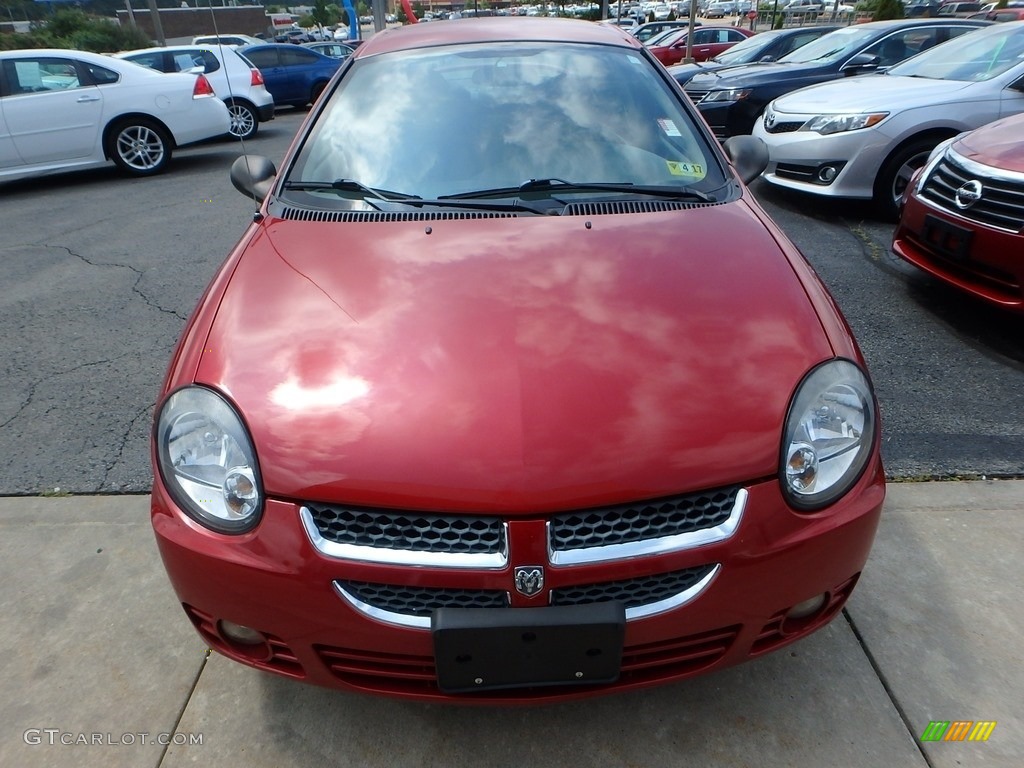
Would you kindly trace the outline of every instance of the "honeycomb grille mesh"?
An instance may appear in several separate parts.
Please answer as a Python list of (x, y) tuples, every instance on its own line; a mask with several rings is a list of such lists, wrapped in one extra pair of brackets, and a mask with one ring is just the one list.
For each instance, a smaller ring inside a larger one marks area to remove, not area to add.
[(715, 568), (714, 563), (676, 571), (617, 581), (575, 586), (552, 590), (551, 604), (557, 606), (581, 605), (616, 600), (624, 602), (627, 608), (645, 606), (674, 596), (692, 587), (705, 577)]
[(455, 516), (374, 510), (345, 507), (308, 505), (316, 528), (324, 539), (337, 543), (385, 549), (421, 552), (492, 554), (505, 551), (505, 530), (501, 518), (463, 515)]
[(550, 527), (551, 547), (553, 551), (569, 551), (586, 548), (643, 541), (713, 528), (729, 519), (737, 497), (739, 488), (731, 488), (653, 501), (580, 511), (553, 516)]
[(378, 609), (409, 616), (429, 617), (434, 609), (445, 607), (460, 608), (504, 608), (508, 606), (507, 593), (496, 590), (474, 590), (378, 584), (374, 583), (350, 581), (336, 581), (339, 587), (362, 602)]

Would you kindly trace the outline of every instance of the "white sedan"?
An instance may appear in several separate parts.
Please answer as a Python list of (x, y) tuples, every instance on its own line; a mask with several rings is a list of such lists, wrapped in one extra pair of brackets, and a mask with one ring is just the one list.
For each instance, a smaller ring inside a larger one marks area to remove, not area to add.
[(100, 166), (111, 160), (128, 175), (147, 176), (164, 170), (175, 148), (229, 133), (229, 112), (203, 74), (163, 74), (130, 62), (83, 51), (51, 49), (0, 51), (0, 181)]
[(1024, 112), (1024, 22), (1012, 22), (982, 28), (925, 51), (880, 74), (845, 79), (794, 91), (770, 103), (752, 131), (768, 145), (770, 161), (763, 177), (772, 184), (824, 196), (873, 199), (884, 214), (893, 216), (912, 174), (925, 163), (932, 149), (942, 140), (1000, 118)]

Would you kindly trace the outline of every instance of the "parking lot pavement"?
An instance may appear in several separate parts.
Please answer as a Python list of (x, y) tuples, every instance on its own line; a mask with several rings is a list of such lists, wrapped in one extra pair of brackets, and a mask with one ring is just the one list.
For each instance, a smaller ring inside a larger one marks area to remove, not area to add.
[[(179, 766), (199, 762), (231, 766), (336, 765), (369, 766), (676, 766), (680, 765), (933, 767), (986, 765), (1018, 768), (1024, 749), (1019, 693), (1024, 687), (1019, 599), (1024, 582), (1017, 560), (1023, 527), (1024, 481), (891, 484), (881, 527), (868, 567), (847, 611), (821, 632), (768, 657), (718, 673), (651, 690), (539, 708), (472, 708), (408, 703), (320, 689), (273, 677), (210, 655), (179, 608), (160, 565), (148, 519), (148, 496), (0, 498), (3, 652), (2, 671), (7, 693), (0, 707), (0, 766)], [(996, 721), (988, 742), (924, 742), (919, 738), (932, 721)]]

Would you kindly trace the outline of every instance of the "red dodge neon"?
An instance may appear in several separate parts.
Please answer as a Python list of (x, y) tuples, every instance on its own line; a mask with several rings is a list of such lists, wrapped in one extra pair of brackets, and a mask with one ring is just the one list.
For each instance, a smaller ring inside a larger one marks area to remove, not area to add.
[(204, 294), (176, 349), (155, 411), (152, 518), (161, 555), (184, 611), (211, 648), (246, 665), (320, 685), (426, 700), (534, 702), (642, 687), (711, 671), (771, 652), (823, 626), (838, 614), (859, 579), (875, 534), (884, 495), (877, 407), (863, 358), (835, 304), (806, 262), (744, 187), (768, 162), (761, 141), (737, 136), (722, 150), (671, 78), (634, 38), (604, 25), (557, 19), (481, 19), (419, 25), (377, 34), (352, 55), (315, 105), (278, 170), (266, 157), (239, 157), (231, 180), (260, 203), (259, 212)]

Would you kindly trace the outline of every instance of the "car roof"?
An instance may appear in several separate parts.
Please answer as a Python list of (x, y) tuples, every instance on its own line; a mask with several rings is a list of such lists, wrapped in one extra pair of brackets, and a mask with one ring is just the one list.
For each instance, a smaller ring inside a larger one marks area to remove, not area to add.
[(435, 46), (465, 43), (498, 42), (569, 42), (614, 45), (640, 49), (643, 45), (631, 34), (613, 25), (605, 25), (574, 19), (535, 17), (484, 17), (446, 22), (410, 25), (388, 29), (376, 34), (357, 49), (357, 54), (364, 56)]

